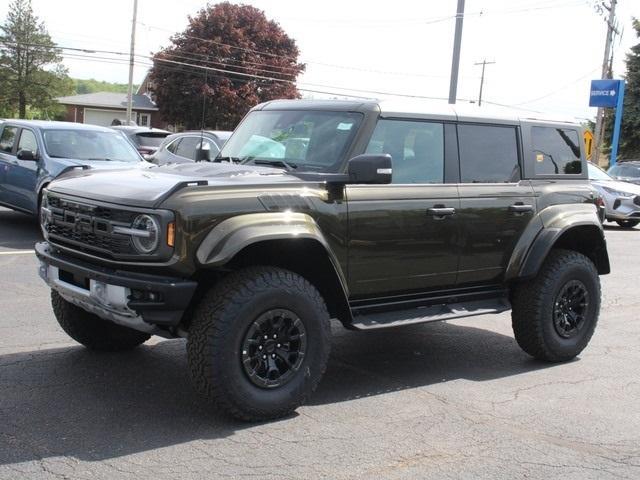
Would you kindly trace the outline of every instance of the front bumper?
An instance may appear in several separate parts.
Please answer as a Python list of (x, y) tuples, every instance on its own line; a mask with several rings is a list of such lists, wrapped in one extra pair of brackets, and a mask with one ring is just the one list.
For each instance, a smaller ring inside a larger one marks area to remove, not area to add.
[(606, 216), (607, 220), (640, 220), (640, 196), (628, 197), (616, 197), (618, 196), (606, 199), (606, 208), (607, 206)]
[(39, 273), (42, 279), (68, 301), (104, 319), (139, 330), (151, 333), (158, 333), (158, 327), (177, 326), (190, 303), (197, 286), (196, 282), (177, 278), (120, 271), (96, 266), (59, 253), (46, 242), (40, 242), (35, 245), (36, 254), (40, 262)]

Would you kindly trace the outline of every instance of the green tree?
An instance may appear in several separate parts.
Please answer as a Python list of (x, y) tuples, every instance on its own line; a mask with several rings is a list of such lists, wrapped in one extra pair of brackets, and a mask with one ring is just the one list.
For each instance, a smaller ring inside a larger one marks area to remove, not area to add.
[(34, 14), (30, 0), (15, 0), (10, 4), (8, 15), (0, 29), (0, 107), (4, 115), (16, 115), (25, 119), (28, 109), (39, 111), (55, 110), (55, 97), (71, 93), (73, 85), (67, 74), (67, 71), (61, 63), (62, 59), (43, 22)]
[[(127, 93), (128, 89), (128, 84), (124, 83), (114, 83), (92, 79), (73, 79), (74, 87), (74, 92), (77, 94), (84, 94), (98, 92), (106, 92)], [(134, 84), (133, 88), (135, 93), (138, 86)]]
[[(620, 135), (620, 140), (618, 152), (621, 160), (640, 159), (640, 42), (631, 47), (631, 51), (626, 55), (626, 65), (627, 69), (625, 77), (626, 84)], [(605, 152), (610, 152), (610, 144), (614, 119), (614, 109), (609, 109), (605, 111)], [(640, 37), (640, 21), (637, 19), (633, 19), (633, 27), (639, 39)]]

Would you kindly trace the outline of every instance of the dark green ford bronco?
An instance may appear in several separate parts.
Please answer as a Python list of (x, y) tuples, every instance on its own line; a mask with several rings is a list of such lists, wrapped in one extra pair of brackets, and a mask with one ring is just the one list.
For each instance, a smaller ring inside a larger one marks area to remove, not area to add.
[(303, 403), (316, 388), (326, 368), (331, 344), (330, 319), (336, 319), (349, 329), (370, 330), (512, 310), (512, 324), (516, 340), (527, 354), (551, 362), (567, 361), (583, 351), (595, 329), (600, 307), (599, 275), (610, 271), (604, 235), (598, 216), (599, 196), (588, 183), (581, 128), (575, 123), (465, 114), (458, 109), (368, 101), (276, 101), (257, 106), (249, 113), (214, 160), (139, 170), (108, 171), (77, 170), (50, 184), (43, 199), (42, 218), (46, 241), (36, 246), (42, 278), (51, 286), (53, 310), (61, 326), (73, 339), (95, 350), (121, 350), (137, 347), (152, 335), (187, 338), (188, 366), (197, 388), (218, 407), (240, 419), (255, 420), (285, 416)]

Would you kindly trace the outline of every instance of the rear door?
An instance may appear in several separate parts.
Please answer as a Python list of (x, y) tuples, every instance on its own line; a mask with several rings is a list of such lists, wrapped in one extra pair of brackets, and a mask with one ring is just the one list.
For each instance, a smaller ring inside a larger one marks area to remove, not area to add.
[(533, 189), (529, 181), (522, 179), (519, 125), (497, 125), (461, 123), (457, 126), (460, 163), (460, 206), (458, 219), (461, 227), (461, 246), (459, 272), (457, 284), (461, 287), (473, 285), (499, 283), (502, 279), (514, 248), (525, 228), (534, 215), (536, 206)]
[(346, 190), (349, 224), (349, 264), (348, 271), (350, 292), (353, 299), (363, 299), (417, 293), (454, 286), (456, 280), (458, 261), (458, 193), (456, 183), (448, 184), (450, 157), (456, 154), (454, 131), (455, 125), (451, 123), (396, 119), (380, 119), (367, 148), (367, 153), (389, 153), (393, 160), (393, 183), (386, 185), (347, 185)]

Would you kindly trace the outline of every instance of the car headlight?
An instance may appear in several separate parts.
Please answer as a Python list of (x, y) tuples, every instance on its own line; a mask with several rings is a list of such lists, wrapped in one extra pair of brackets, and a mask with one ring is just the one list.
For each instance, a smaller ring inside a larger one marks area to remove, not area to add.
[(160, 226), (158, 222), (154, 217), (142, 213), (135, 218), (132, 224), (132, 230), (141, 232), (138, 234), (132, 234), (132, 241), (135, 248), (142, 254), (149, 254), (154, 252), (158, 248), (160, 237)]
[(635, 195), (634, 193), (626, 192), (618, 190), (608, 187), (602, 187), (606, 192), (612, 195), (613, 195), (626, 198), (632, 197)]

